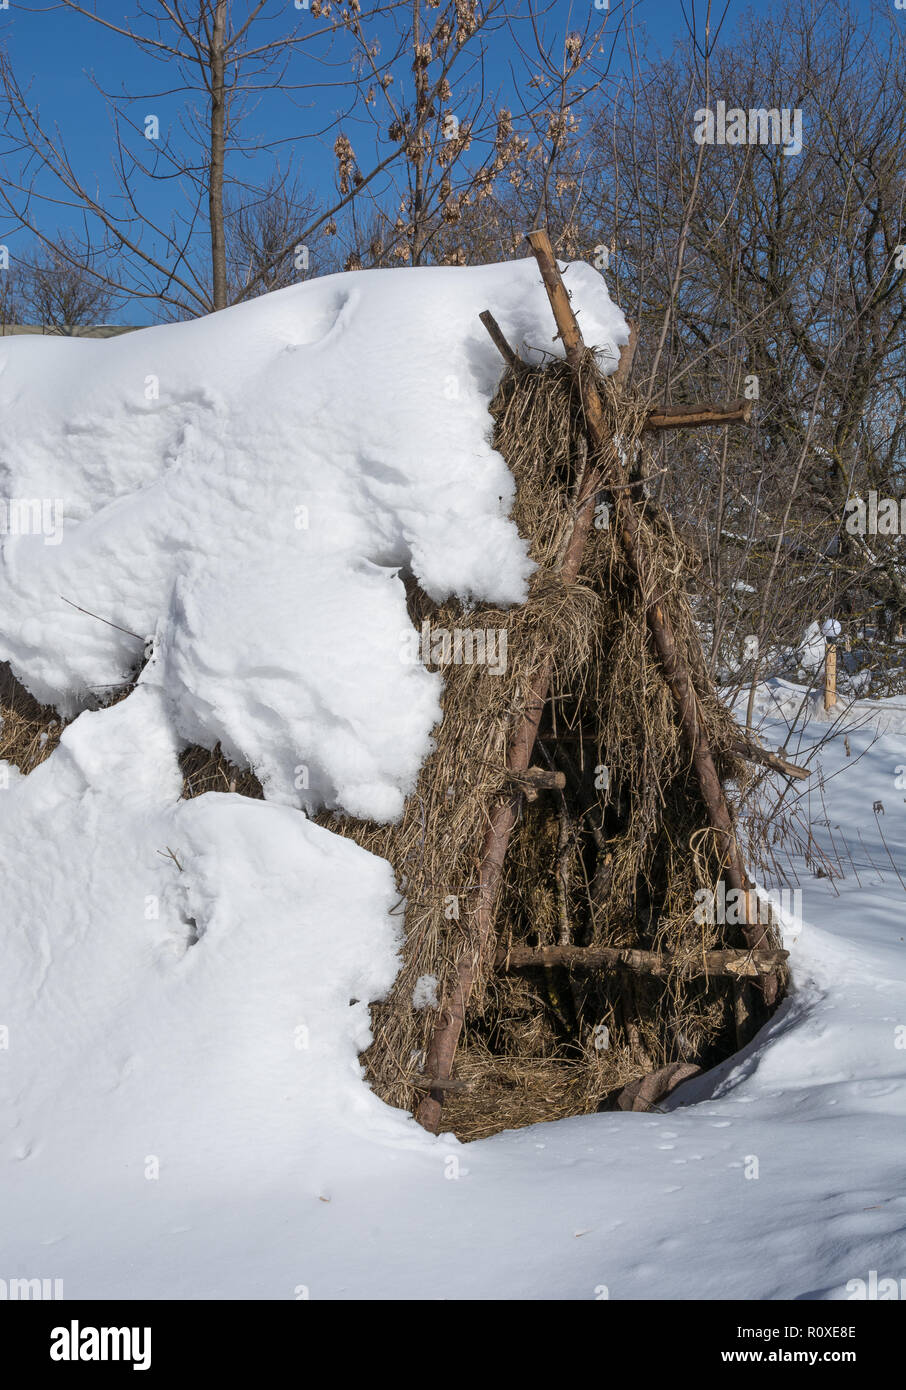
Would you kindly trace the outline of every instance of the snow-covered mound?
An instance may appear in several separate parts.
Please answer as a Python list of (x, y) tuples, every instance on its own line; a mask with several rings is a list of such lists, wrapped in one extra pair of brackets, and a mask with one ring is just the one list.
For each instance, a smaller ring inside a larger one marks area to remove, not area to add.
[[(489, 306), (514, 344), (558, 352), (534, 262), (494, 268), (361, 273), (307, 284), (204, 321), (101, 341), (0, 340), (0, 452), (10, 519), (44, 498), (46, 529), (5, 536), (0, 574), (0, 653), (35, 694), (79, 716), (41, 767), (0, 781), (0, 1278), (62, 1279), (66, 1297), (845, 1297), (847, 1282), (902, 1274), (902, 1138), (906, 1099), (904, 896), (903, 743), (896, 706), (867, 706), (820, 753), (826, 812), (815, 833), (846, 874), (833, 880), (798, 862), (804, 897), (789, 932), (796, 991), (744, 1054), (674, 1093), (660, 1115), (602, 1113), (462, 1146), (382, 1104), (365, 1085), (357, 1055), (369, 1040), (368, 1004), (386, 991), (397, 968), (400, 916), (389, 865), (313, 824), (296, 807), (323, 803), (374, 816), (395, 816), (429, 745), (441, 679), (399, 659), (407, 619), (401, 570), (435, 594), (517, 602), (530, 566), (510, 520), (511, 477), (488, 443), (487, 403), (501, 366), (476, 316)], [(215, 742), (260, 771), (269, 801), (211, 794), (182, 803), (178, 754), (186, 741)], [(590, 267), (567, 271), (587, 340), (615, 356), (626, 327)], [(780, 741), (803, 693), (777, 684), (759, 697), (766, 742)], [(86, 709), (96, 688), (127, 679), (153, 633), (156, 651), (129, 697), (108, 709)], [(830, 727), (817, 715), (792, 753), (800, 758)], [(61, 595), (128, 631), (121, 632), (62, 603)]]
[[(488, 407), (502, 364), (477, 315), (490, 306), (512, 343), (555, 352), (549, 306), (533, 259), (499, 267), (369, 271), (311, 281), (205, 319), (100, 341), (26, 337), (0, 338), (0, 494), (14, 503), (10, 519), (21, 531), (30, 521), (22, 501), (43, 502), (43, 523), (4, 538), (0, 576), (0, 652), (38, 698), (71, 712), (130, 676), (153, 634), (158, 655), (144, 678), (162, 686), (177, 735), (210, 747), (219, 739), (232, 759), (253, 764), (270, 798), (294, 805), (328, 805), (377, 819), (396, 816), (428, 750), (428, 732), (437, 718), (440, 677), (401, 660), (401, 638), (409, 630), (401, 568), (438, 600), (452, 594), (506, 604), (522, 600), (531, 565), (509, 516), (514, 480), (490, 444)], [(598, 272), (577, 263), (566, 274), (587, 340), (614, 361), (628, 331)]]
[[(815, 829), (824, 848), (843, 857), (844, 879), (820, 878), (800, 860), (801, 915), (788, 936), (796, 988), (767, 1028), (742, 1054), (675, 1092), (658, 1114), (608, 1113), (539, 1126), (461, 1147), (451, 1136), (432, 1137), (368, 1093), (354, 1057), (368, 1030), (365, 1001), (392, 978), (394, 938), (385, 926), (392, 887), (386, 865), (282, 807), (212, 794), (178, 806), (170, 733), (156, 692), (139, 690), (118, 708), (80, 717), (51, 759), (0, 797), (0, 860), (4, 898), (0, 1018), (9, 1025), (8, 1051), (0, 1047), (0, 1264), (8, 1277), (62, 1278), (66, 1297), (247, 1298), (847, 1298), (904, 1272), (902, 1152), (906, 1105), (906, 895), (884, 846), (904, 873), (904, 710), (886, 702), (854, 710), (847, 754), (842, 731), (816, 757), (825, 781), (826, 824)], [(761, 701), (766, 743), (782, 740), (803, 692), (782, 684)], [(801, 761), (829, 727), (816, 719), (792, 750)]]
[[(112, 710), (81, 714), (51, 758), (0, 796), (0, 883), (4, 904), (0, 1017), (8, 1032), (8, 1050), (0, 1052), (0, 1108), (4, 1175), (0, 1188), (15, 1193), (19, 1178), (44, 1210), (121, 1182), (139, 1192), (156, 1162), (162, 1186), (177, 1189), (207, 1169), (212, 1183), (253, 1180), (274, 1153), (312, 1152), (329, 1127), (385, 1109), (361, 1082), (355, 1054), (371, 1040), (367, 1001), (383, 994), (397, 973), (396, 938), (388, 914), (397, 897), (389, 864), (287, 807), (216, 793), (181, 802), (177, 750), (159, 692), (141, 687)], [(46, 1218), (26, 1201), (31, 1236), (38, 1237)], [(0, 1222), (0, 1252), (9, 1229), (9, 1211)]]

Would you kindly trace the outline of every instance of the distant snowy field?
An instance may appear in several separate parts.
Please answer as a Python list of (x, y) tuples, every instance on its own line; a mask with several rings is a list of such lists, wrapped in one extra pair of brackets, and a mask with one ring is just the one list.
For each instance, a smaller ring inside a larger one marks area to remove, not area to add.
[[(407, 624), (401, 569), (435, 595), (519, 602), (531, 565), (508, 516), (513, 480), (489, 444), (487, 406), (501, 366), (476, 316), (490, 307), (513, 343), (555, 352), (549, 310), (533, 261), (486, 269), (370, 272), (315, 281), (203, 321), (106, 340), (0, 339), (0, 466), (5, 499), (48, 499), (46, 532), (4, 536), (0, 574), (0, 654), (35, 695), (78, 717), (46, 763), (0, 793), (0, 1278), (63, 1278), (66, 1297), (235, 1298), (843, 1298), (850, 1280), (904, 1276), (902, 1153), (906, 1102), (906, 893), (887, 853), (906, 880), (905, 700), (856, 706), (847, 755), (841, 733), (819, 753), (826, 789), (809, 791), (821, 843), (851, 848), (840, 881), (800, 866), (803, 924), (789, 923), (795, 992), (743, 1055), (675, 1092), (662, 1115), (600, 1114), (505, 1134), (469, 1146), (428, 1134), (370, 1093), (356, 1056), (369, 1040), (368, 1004), (390, 987), (399, 957), (390, 866), (311, 823), (300, 810), (326, 804), (371, 817), (395, 817), (429, 747), (441, 679), (399, 659)], [(214, 794), (181, 803), (180, 748), (216, 740), (260, 771), (268, 801)], [(586, 338), (614, 361), (626, 327), (595, 271), (576, 264), (566, 273)], [(762, 737), (778, 744), (800, 695), (778, 682), (761, 690)], [(128, 699), (92, 712), (92, 693), (128, 678), (152, 635), (154, 654)], [(828, 728), (816, 711), (792, 751), (801, 758)], [(120, 632), (61, 603), (61, 595), (128, 630)]]

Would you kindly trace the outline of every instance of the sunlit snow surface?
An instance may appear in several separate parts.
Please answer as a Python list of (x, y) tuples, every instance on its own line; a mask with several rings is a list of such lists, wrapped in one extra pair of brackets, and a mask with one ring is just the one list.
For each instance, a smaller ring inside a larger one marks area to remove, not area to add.
[[(789, 923), (795, 992), (745, 1053), (677, 1091), (660, 1114), (601, 1114), (533, 1128), (467, 1146), (429, 1136), (369, 1092), (356, 1056), (369, 1040), (368, 1002), (384, 994), (397, 970), (400, 922), (390, 866), (308, 821), (297, 807), (325, 804), (376, 817), (395, 817), (428, 749), (441, 681), (398, 658), (407, 620), (400, 568), (435, 594), (518, 602), (531, 567), (511, 522), (512, 479), (489, 443), (486, 407), (501, 365), (476, 316), (489, 307), (517, 347), (558, 351), (534, 263), (493, 268), (359, 273), (310, 283), (203, 321), (101, 341), (0, 340), (0, 455), (7, 497), (63, 499), (64, 536), (6, 536), (0, 578), (0, 652), (35, 694), (79, 715), (45, 764), (0, 793), (0, 1272), (0, 1277), (63, 1278), (66, 1297), (550, 1298), (843, 1297), (849, 1280), (903, 1275), (906, 1106), (906, 894), (890, 858), (906, 880), (905, 700), (857, 706), (847, 754), (841, 733), (818, 754), (826, 788), (808, 790), (817, 836), (846, 876), (820, 879), (801, 860), (802, 924)], [(259, 769), (269, 801), (213, 794), (182, 803), (178, 753), (187, 741), (215, 742)], [(587, 340), (614, 357), (626, 329), (595, 271), (576, 265), (566, 272)], [(766, 745), (780, 743), (802, 693), (778, 682), (758, 694)], [(91, 690), (126, 679), (151, 633), (157, 648), (136, 689), (118, 706), (90, 712)], [(789, 751), (801, 761), (829, 726), (817, 710)], [(132, 632), (130, 637), (63, 604), (60, 594)]]

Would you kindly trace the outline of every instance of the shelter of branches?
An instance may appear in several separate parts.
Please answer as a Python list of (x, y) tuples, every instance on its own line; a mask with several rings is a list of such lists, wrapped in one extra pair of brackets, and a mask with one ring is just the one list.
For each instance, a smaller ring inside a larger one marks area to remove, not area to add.
[[(482, 316), (506, 363), (491, 409), (495, 443), (517, 479), (515, 518), (537, 564), (527, 603), (511, 611), (434, 604), (410, 585), (410, 616), (427, 632), (506, 630), (506, 671), (477, 661), (444, 665), (443, 721), (401, 823), (388, 827), (323, 816), (325, 822), (389, 859), (396, 869), (404, 918), (404, 964), (390, 996), (373, 1010), (374, 1043), (364, 1057), (375, 1090), (390, 1103), (414, 1110), (422, 1125), (471, 1138), (539, 1120), (610, 1108), (654, 1107), (676, 1084), (744, 1046), (776, 1004), (785, 985), (785, 954), (743, 865), (725, 785), (745, 786), (750, 763), (773, 757), (747, 742), (710, 683), (685, 585), (695, 562), (669, 521), (645, 496), (639, 467), (646, 429), (747, 420), (749, 406), (658, 411), (625, 388), (632, 351), (624, 348), (616, 375), (604, 378), (582, 340), (545, 232), (529, 235), (567, 356), (540, 368), (522, 364), (488, 312)], [(723, 922), (705, 906), (721, 884), (743, 907)]]

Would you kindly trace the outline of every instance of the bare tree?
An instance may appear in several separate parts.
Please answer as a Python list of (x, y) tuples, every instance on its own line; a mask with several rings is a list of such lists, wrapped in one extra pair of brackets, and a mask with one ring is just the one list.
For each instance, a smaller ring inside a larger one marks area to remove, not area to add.
[[(356, 206), (347, 230), (352, 264), (465, 264), (525, 254), (524, 232), (541, 218), (553, 228), (555, 204), (568, 199), (565, 169), (575, 153), (580, 110), (606, 83), (615, 43), (605, 41), (607, 32), (620, 33), (619, 4), (606, 13), (590, 9), (583, 29), (563, 34), (560, 7), (531, 0), (517, 7), (492, 0), (480, 10), (472, 0), (459, 0), (438, 8), (414, 0), (406, 29), (399, 32), (398, 49), (405, 52), (409, 73), (399, 80), (373, 66), (372, 108), (376, 121), (389, 120), (388, 135), (398, 143), (404, 158), (389, 171), (388, 190), (364, 218)], [(484, 55), (486, 46), (505, 41), (511, 54), (509, 96), (490, 86)], [(525, 191), (521, 201), (513, 197), (514, 187)]]
[(0, 265), (0, 334), (4, 334), (21, 321), (21, 298), (18, 271), (8, 263), (8, 248), (4, 246), (0, 252), (4, 263)]
[(26, 320), (63, 334), (73, 329), (102, 323), (110, 311), (114, 298), (113, 292), (87, 265), (79, 263), (76, 252), (65, 244), (59, 247), (42, 247), (22, 262), (21, 279), (21, 304)]
[[(118, 23), (74, 0), (61, 0), (65, 7), (118, 36), (165, 69), (165, 86), (140, 96), (150, 104), (176, 96), (182, 99), (181, 115), (171, 130), (163, 130), (153, 106), (141, 123), (132, 114), (138, 93), (104, 91), (112, 117), (115, 192), (110, 196), (99, 191), (94, 177), (76, 167), (60, 130), (44, 125), (6, 53), (0, 53), (0, 82), (8, 114), (0, 145), (11, 173), (0, 189), (0, 202), (20, 226), (51, 247), (56, 238), (45, 230), (51, 215), (58, 222), (60, 208), (77, 209), (86, 231), (72, 247), (75, 264), (89, 265), (97, 279), (126, 287), (133, 298), (152, 299), (179, 315), (222, 309), (229, 301), (228, 209), (260, 202), (274, 185), (274, 162), (286, 137), (267, 137), (251, 126), (253, 109), (266, 94), (276, 92), (299, 107), (307, 93), (307, 127), (297, 139), (317, 139), (336, 122), (351, 119), (362, 104), (365, 75), (351, 65), (366, 31), (395, 8), (399, 0), (372, 7), (365, 21), (355, 0), (350, 10), (331, 15), (329, 4), (287, 14), (287, 6), (274, 0), (140, 0), (135, 21)], [(359, 169), (347, 137), (341, 137), (337, 157), (348, 173), (333, 203), (295, 225), (270, 260), (233, 291), (241, 298), (258, 292), (293, 247), (305, 244), (400, 156), (397, 146), (376, 153), (367, 172)], [(180, 200), (167, 221), (151, 212), (162, 182), (170, 183)]]
[[(843, 526), (845, 501), (859, 486), (899, 490), (897, 454), (903, 452), (903, 386), (906, 350), (906, 268), (897, 249), (905, 243), (906, 116), (902, 98), (906, 73), (903, 36), (880, 7), (867, 16), (842, 0), (822, 6), (820, 16), (806, 0), (792, 0), (770, 17), (753, 18), (737, 38), (697, 33), (668, 60), (635, 70), (615, 111), (601, 112), (591, 145), (598, 147), (584, 220), (615, 245), (608, 282), (643, 328), (637, 376), (669, 401), (750, 394), (759, 399), (754, 430), (665, 440), (652, 467), (652, 491), (680, 519), (702, 558), (700, 619), (711, 629), (713, 663), (746, 684), (791, 660), (805, 624), (836, 611), (861, 633), (886, 609), (890, 622), (906, 613), (898, 537), (888, 543), (849, 536)], [(768, 139), (698, 145), (692, 137), (698, 112), (720, 102), (745, 112), (802, 111), (804, 143), (797, 154)]]
[(331, 252), (326, 246), (328, 239), (323, 232), (302, 245), (293, 245), (294, 233), (299, 226), (311, 225), (318, 216), (315, 196), (300, 189), (297, 182), (275, 176), (261, 191), (247, 190), (231, 194), (225, 206), (225, 236), (227, 251), (227, 295), (230, 303), (291, 285), (312, 276), (317, 265), (320, 270), (328, 269)]

